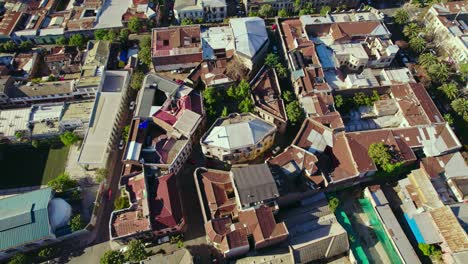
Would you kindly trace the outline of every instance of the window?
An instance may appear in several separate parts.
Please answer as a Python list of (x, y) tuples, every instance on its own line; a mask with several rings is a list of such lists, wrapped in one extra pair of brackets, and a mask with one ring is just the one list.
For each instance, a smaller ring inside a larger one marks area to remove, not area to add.
[(163, 40), (163, 46), (169, 46), (169, 40)]

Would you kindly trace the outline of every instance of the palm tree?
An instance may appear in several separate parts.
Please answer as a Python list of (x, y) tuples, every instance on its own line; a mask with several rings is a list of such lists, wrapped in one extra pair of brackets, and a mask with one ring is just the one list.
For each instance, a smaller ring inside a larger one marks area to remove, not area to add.
[(398, 9), (395, 14), (394, 17), (394, 19), (396, 23), (401, 25), (405, 24), (410, 20), (408, 12), (404, 9)]
[(427, 43), (423, 38), (417, 37), (413, 37), (409, 42), (410, 48), (415, 52), (419, 54), (420, 53), (425, 49)]
[(452, 101), (451, 105), (454, 111), (458, 113), (457, 114), (463, 117), (465, 121), (468, 121), (468, 100), (464, 98), (460, 98), (453, 101)]
[(437, 88), (440, 90), (446, 95), (448, 99), (452, 100), (458, 97), (459, 93), (456, 83), (452, 82), (450, 83), (446, 83), (439, 87)]
[(449, 70), (446, 64), (442, 62), (438, 62), (430, 66), (427, 71), (432, 81), (439, 82), (437, 83), (442, 83), (446, 81), (448, 79), (449, 75)]
[(403, 32), (406, 37), (410, 38), (410, 40), (418, 36), (418, 34), (422, 32), (422, 28), (418, 25), (415, 23), (410, 23), (403, 28)]
[(424, 53), (419, 56), (419, 64), (426, 68), (427, 68), (434, 64), (438, 62), (438, 60), (436, 56), (431, 53)]

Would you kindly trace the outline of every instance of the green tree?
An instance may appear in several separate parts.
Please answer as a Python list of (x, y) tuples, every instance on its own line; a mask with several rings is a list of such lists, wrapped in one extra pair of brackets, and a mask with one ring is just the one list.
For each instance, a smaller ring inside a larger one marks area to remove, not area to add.
[(258, 12), (258, 14), (262, 17), (267, 17), (274, 16), (274, 12), (275, 12), (272, 6), (268, 4), (265, 4), (261, 6)]
[(254, 106), (251, 99), (248, 97), (246, 97), (239, 103), (238, 108), (241, 113), (245, 113), (252, 112), (254, 108)]
[(27, 40), (29, 41), (24, 41), (20, 43), (19, 48), (20, 50), (24, 52), (31, 51), (34, 45), (32, 42), (33, 41)]
[(432, 65), (436, 64), (438, 61), (437, 57), (431, 53), (424, 53), (420, 55), (418, 61), (420, 65), (426, 68), (430, 67)]
[(201, 18), (196, 18), (195, 21), (196, 24), (200, 24), (204, 23), (204, 19), (200, 17)]
[(419, 37), (415, 37), (411, 39), (410, 38), (409, 45), (410, 47), (414, 52), (419, 54), (419, 53), (423, 52), (426, 47), (427, 43), (425, 40), (425, 39)]
[(192, 19), (188, 18), (183, 18), (180, 24), (183, 25), (193, 25), (194, 23)]
[(98, 168), (95, 173), (96, 179), (97, 182), (99, 183), (105, 180), (106, 179), (109, 172), (108, 171), (106, 168)]
[(138, 57), (141, 61), (143, 63), (148, 66), (151, 65), (151, 49), (149, 48), (141, 48), (138, 53)]
[(125, 253), (126, 257), (127, 260), (131, 262), (138, 262), (147, 258), (148, 254), (145, 249), (144, 244), (139, 240), (132, 240), (128, 245), (128, 249)]
[(117, 40), (118, 36), (118, 31), (114, 30), (115, 29), (110, 29), (104, 37), (104, 40), (107, 40), (112, 42)]
[(68, 39), (66, 37), (62, 36), (56, 39), (56, 44), (59, 45), (67, 45), (68, 43)]
[(336, 197), (332, 197), (328, 202), (328, 204), (330, 208), (331, 211), (334, 212), (336, 210), (340, 203), (339, 199)]
[(422, 31), (422, 29), (418, 24), (414, 23), (409, 23), (408, 25), (404, 26), (403, 30), (403, 34), (410, 39), (417, 37)]
[(329, 6), (323, 6), (320, 11), (320, 15), (322, 16), (326, 16), (331, 10), (331, 7)]
[(447, 98), (451, 100), (456, 99), (459, 95), (459, 91), (456, 83), (452, 81), (453, 82), (442, 84), (439, 88), (438, 86), (438, 90), (442, 91), (447, 97)]
[(382, 167), (387, 164), (391, 163), (392, 156), (389, 150), (388, 146), (387, 146), (382, 142), (378, 142), (380, 143), (372, 143), (369, 148), (368, 153), (369, 157), (373, 160), (376, 165), (380, 165)]
[(63, 173), (51, 180), (47, 183), (47, 185), (57, 192), (62, 192), (76, 187), (77, 186), (77, 182), (75, 180), (71, 179), (69, 175), (67, 173)]
[(445, 115), (443, 116), (445, 120), (449, 125), (453, 125), (454, 124), (454, 120), (451, 114), (449, 113), (445, 113), (447, 114), (443, 114)]
[(288, 17), (289, 15), (286, 9), (282, 8), (284, 9), (279, 10), (278, 12), (278, 16), (282, 18)]
[(127, 208), (130, 206), (129, 199), (128, 197), (124, 195), (120, 195), (114, 202), (114, 208), (115, 210), (119, 210)]
[(17, 44), (15, 42), (11, 41), (8, 41), (0, 45), (0, 52), (16, 52), (18, 48)]
[(129, 38), (130, 31), (126, 28), (125, 28), (121, 30), (119, 34), (119, 38), (122, 43), (127, 43)]
[(206, 88), (203, 92), (203, 96), (205, 103), (211, 105), (216, 103), (218, 99), (217, 97), (217, 93), (216, 89), (211, 87), (212, 88)]
[(108, 33), (109, 32), (105, 29), (97, 29), (94, 33), (94, 38), (97, 40), (104, 40)]
[(432, 65), (427, 69), (427, 71), (431, 80), (437, 83), (442, 83), (448, 80), (449, 76), (449, 70), (448, 66), (444, 63), (443, 62), (439, 62)]
[(314, 9), (312, 3), (306, 3), (299, 12), (299, 16), (305, 15), (309, 15), (315, 13), (315, 7)]
[(275, 67), (276, 71), (278, 77), (282, 79), (282, 78), (286, 78), (288, 73), (288, 71), (286, 67), (284, 67), (281, 63), (277, 63)]
[(337, 108), (341, 108), (344, 104), (344, 100), (342, 96), (341, 95), (337, 95), (334, 97), (335, 107)]
[(465, 121), (468, 122), (468, 100), (464, 98), (459, 98), (452, 101), (451, 104), (452, 109), (459, 115), (462, 116)]
[(468, 62), (463, 62), (465, 63), (460, 63), (459, 66), (459, 72), (463, 78), (468, 78)]
[(100, 264), (121, 264), (125, 263), (125, 257), (120, 251), (114, 250), (110, 250), (106, 252), (105, 253), (100, 259)]
[(15, 133), (15, 137), (17, 140), (21, 140), (24, 136), (24, 132), (20, 131), (16, 131)]
[(258, 17), (259, 15), (260, 14), (256, 11), (251, 11), (253, 10), (249, 11), (249, 12), (248, 16), (251, 17)]
[(85, 46), (86, 42), (86, 41), (85, 37), (81, 34), (75, 34), (71, 36), (69, 40), (69, 44), (73, 46), (76, 46), (81, 48)]
[(289, 90), (286, 90), (283, 94), (283, 99), (284, 99), (286, 103), (290, 103), (291, 102), (295, 99), (295, 95)]
[(19, 254), (14, 255), (9, 261), (8, 264), (27, 264), (31, 263), (31, 259), (27, 256), (24, 254), (19, 253)]
[(122, 131), (122, 137), (125, 142), (127, 142), (129, 134), (130, 129), (130, 125), (126, 125)]
[(395, 22), (398, 24), (402, 25), (408, 23), (410, 19), (408, 12), (405, 9), (401, 8), (395, 12), (395, 13), (393, 17)]
[(78, 231), (83, 229), (86, 225), (82, 219), (80, 214), (76, 214), (69, 222), (70, 227), (72, 231), (73, 232)]
[(42, 259), (47, 259), (53, 256), (55, 252), (54, 248), (50, 247), (48, 247), (41, 249), (38, 253), (38, 257), (40, 257)]
[(74, 144), (80, 140), (79, 136), (72, 132), (68, 131), (67, 131), (60, 135), (60, 139), (62, 143), (66, 146), (70, 146)]
[(133, 89), (138, 90), (142, 88), (143, 82), (143, 81), (145, 77), (144, 73), (140, 71), (135, 71), (131, 77), (130, 87)]
[(38, 148), (39, 146), (40, 145), (38, 140), (35, 139), (31, 141), (31, 145), (35, 148)]
[(270, 53), (266, 56), (265, 60), (265, 64), (270, 67), (275, 67), (279, 62), (279, 58), (276, 54), (272, 53)]
[(231, 86), (227, 89), (226, 94), (230, 97), (236, 99), (236, 88), (234, 86)]
[(293, 4), (294, 10), (296, 12), (297, 12), (301, 9), (302, 5), (302, 1), (300, 0), (295, 0)]
[(228, 110), (229, 109), (225, 106), (224, 105), (221, 115), (221, 117), (227, 117), (229, 115)]
[(294, 101), (286, 105), (286, 112), (289, 120), (292, 124), (296, 124), (302, 122), (302, 121), (305, 117), (305, 115), (298, 101)]
[(436, 249), (434, 245), (427, 244), (423, 243), (418, 243), (418, 247), (421, 252), (426, 256), (431, 256)]
[(128, 29), (133, 33), (137, 33), (141, 30), (143, 25), (142, 24), (141, 20), (137, 17), (133, 17), (129, 20), (128, 25)]

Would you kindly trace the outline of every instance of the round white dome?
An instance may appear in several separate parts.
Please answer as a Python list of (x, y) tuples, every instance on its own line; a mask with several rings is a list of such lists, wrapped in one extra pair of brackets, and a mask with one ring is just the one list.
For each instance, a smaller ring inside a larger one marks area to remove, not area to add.
[(72, 213), (72, 209), (71, 207), (64, 199), (60, 198), (53, 198), (49, 203), (48, 210), (49, 214), (49, 218), (52, 229), (55, 230), (68, 224), (69, 221)]

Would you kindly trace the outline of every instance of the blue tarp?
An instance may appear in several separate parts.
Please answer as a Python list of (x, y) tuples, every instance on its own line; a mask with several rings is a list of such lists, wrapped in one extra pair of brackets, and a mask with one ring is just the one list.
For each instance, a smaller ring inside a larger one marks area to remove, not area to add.
[(404, 216), (412, 231), (418, 243), (426, 243), (415, 220), (413, 219), (415, 218), (410, 218), (405, 212)]
[(127, 61), (127, 50), (122, 50), (120, 53), (119, 60), (124, 62), (125, 64)]

